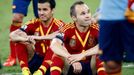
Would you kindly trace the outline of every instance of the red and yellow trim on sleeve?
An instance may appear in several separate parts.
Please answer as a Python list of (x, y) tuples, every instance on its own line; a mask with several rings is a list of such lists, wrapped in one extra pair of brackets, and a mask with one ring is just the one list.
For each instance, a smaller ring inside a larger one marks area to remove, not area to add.
[(70, 28), (74, 28), (75, 27), (74, 23), (70, 23), (65, 25), (60, 29), (61, 32), (65, 32), (66, 30)]
[(99, 31), (99, 24), (97, 23), (93, 24), (92, 23), (91, 27)]
[(55, 26), (56, 24), (59, 28), (60, 27), (64, 26), (64, 23), (59, 20), (55, 18), (54, 19)]
[(36, 18), (34, 19), (33, 19), (25, 23), (25, 25), (33, 24), (42, 20)]
[(57, 71), (62, 72), (61, 68), (57, 66), (52, 66), (50, 69), (51, 72), (55, 70), (59, 70)]

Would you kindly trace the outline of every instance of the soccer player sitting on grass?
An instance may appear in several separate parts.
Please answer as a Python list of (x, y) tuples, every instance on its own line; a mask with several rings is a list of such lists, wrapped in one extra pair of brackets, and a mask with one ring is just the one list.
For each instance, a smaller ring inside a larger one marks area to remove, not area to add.
[[(12, 10), (13, 14), (12, 23), (10, 26), (10, 32), (11, 32), (19, 28), (20, 28), (21, 24), (22, 26), (23, 19), (26, 15), (27, 17), (28, 7), (30, 4), (31, 1), (33, 4), (33, 8), (35, 17), (38, 17), (37, 4), (38, 0), (13, 0)], [(10, 67), (10, 66), (14, 66), (16, 64), (16, 60), (17, 56), (16, 58), (15, 44), (14, 42), (10, 41), (10, 53), (7, 60), (3, 63), (3, 66)]]
[[(38, 12), (39, 18), (28, 21), (25, 25), (21, 26), (21, 28), (14, 31), (10, 34), (11, 39), (16, 42), (16, 49), (19, 62), (22, 70), (22, 74), (25, 75), (30, 75), (32, 73), (34, 75), (44, 75), (44, 74), (48, 75), (49, 73), (48, 69), (51, 63), (51, 57), (53, 54), (49, 47), (50, 44), (50, 39), (52, 39), (55, 35), (58, 32), (54, 32), (57, 31), (64, 23), (62, 21), (58, 20), (55, 18), (53, 18), (54, 11), (55, 5), (56, 5), (55, 0), (38, 0)], [(42, 37), (37, 37), (40, 36)], [(45, 40), (48, 39), (49, 39), (49, 40)], [(37, 40), (39, 41), (34, 41)]]
[[(52, 50), (56, 55), (51, 59), (58, 58), (59, 61), (60, 59), (60, 58), (64, 60), (68, 60), (68, 64), (69, 63), (71, 64), (69, 68), (68, 74), (66, 75), (92, 75), (92, 72), (90, 64), (91, 62), (91, 56), (95, 54), (98, 54), (99, 51), (98, 46), (98, 25), (93, 23), (92, 22), (91, 14), (90, 10), (87, 5), (83, 2), (81, 1), (77, 1), (71, 6), (70, 11), (71, 18), (72, 18), (74, 22), (66, 25), (60, 31), (64, 33), (59, 33), (52, 41), (50, 46)], [(102, 65), (102, 66), (98, 66), (97, 65), (98, 71), (98, 75), (106, 75), (105, 71), (104, 70), (103, 65), (101, 63), (103, 62), (101, 61), (97, 61), (99, 60), (98, 58), (96, 62), (100, 64), (98, 65)], [(54, 64), (59, 62), (53, 62), (51, 66), (51, 70), (52, 69)], [(61, 64), (58, 65), (61, 66)], [(94, 59), (96, 60), (96, 58)], [(58, 75), (57, 73), (56, 75)]]

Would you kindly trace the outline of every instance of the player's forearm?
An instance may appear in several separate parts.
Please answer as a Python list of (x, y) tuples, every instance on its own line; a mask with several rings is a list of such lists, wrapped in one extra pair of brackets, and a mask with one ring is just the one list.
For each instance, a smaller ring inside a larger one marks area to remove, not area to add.
[(35, 39), (37, 40), (52, 40), (54, 38), (52, 37), (48, 35), (49, 36), (37, 36), (39, 37)]
[(85, 51), (84, 55), (86, 56), (90, 56), (96, 54), (100, 53), (99, 52), (99, 45), (97, 43), (97, 45), (92, 48), (91, 48), (86, 51)]
[(52, 40), (54, 37), (51, 35), (41, 36), (37, 36), (31, 35), (33, 36), (28, 36), (29, 38), (33, 38), (35, 40)]
[(28, 41), (28, 39), (23, 37), (15, 36), (15, 37), (10, 39), (13, 41), (18, 42), (19, 41), (24, 42)]
[(16, 42), (20, 41), (24, 42), (28, 40), (28, 38), (24, 37), (22, 37), (14, 33), (10, 33), (10, 38), (11, 40)]
[(51, 47), (52, 51), (56, 54), (65, 58), (67, 58), (69, 55), (70, 57), (70, 55), (66, 49), (60, 44), (62, 43), (58, 43), (57, 40), (52, 40), (50, 47)]

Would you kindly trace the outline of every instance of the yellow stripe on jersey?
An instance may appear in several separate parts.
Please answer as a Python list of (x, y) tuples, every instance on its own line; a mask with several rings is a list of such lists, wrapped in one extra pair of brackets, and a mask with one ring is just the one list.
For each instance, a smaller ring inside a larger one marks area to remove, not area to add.
[(43, 50), (43, 53), (47, 52), (46, 51), (44, 43), (41, 43), (41, 46)]
[(41, 33), (41, 36), (44, 36), (44, 34), (42, 26), (40, 24), (39, 28)]
[(37, 27), (35, 31), (38, 32), (39, 32), (39, 26), (38, 29)]
[(92, 24), (91, 27), (99, 31), (99, 24)]
[(60, 20), (54, 19), (55, 24), (59, 27), (62, 27), (64, 25)]
[(57, 70), (61, 72), (62, 71), (60, 67), (56, 66), (54, 66), (50, 68), (50, 72), (51, 71)]
[[(41, 36), (44, 36), (44, 34), (42, 26), (40, 25), (39, 29), (41, 33)], [(43, 50), (43, 53), (47, 52), (46, 51), (44, 43), (41, 43), (41, 46)]]
[(33, 24), (40, 21), (40, 19), (36, 19), (38, 18), (34, 19), (33, 19), (25, 23), (25, 25), (32, 24)]
[(66, 30), (70, 28), (74, 28), (76, 26), (72, 23), (68, 23), (70, 24), (67, 24), (60, 29), (61, 32), (65, 32)]

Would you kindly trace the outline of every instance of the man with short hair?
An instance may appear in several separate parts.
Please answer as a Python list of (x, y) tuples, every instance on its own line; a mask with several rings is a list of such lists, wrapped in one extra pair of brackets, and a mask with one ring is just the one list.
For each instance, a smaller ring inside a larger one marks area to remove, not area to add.
[[(74, 22), (66, 25), (62, 28), (59, 30), (63, 33), (59, 33), (52, 41), (50, 46), (52, 50), (56, 54), (55, 58), (59, 58), (58, 60), (60, 60), (60, 58), (63, 58), (63, 60), (65, 60), (67, 59), (70, 64), (71, 64), (67, 75), (92, 75), (92, 72), (90, 64), (91, 62), (91, 55), (97, 54), (98, 52), (98, 25), (94, 24), (92, 24), (92, 19), (90, 10), (86, 4), (82, 1), (77, 1), (71, 6), (70, 11), (70, 15)], [(56, 63), (56, 61), (52, 63), (51, 68), (53, 67), (54, 63)], [(104, 69), (100, 69), (98, 72), (100, 71), (104, 71)], [(78, 60), (74, 58), (77, 57), (78, 57)], [(105, 73), (101, 74), (104, 75), (105, 75)], [(60, 69), (59, 67), (56, 69)], [(58, 65), (61, 66), (61, 64)], [(104, 66), (100, 67), (102, 68)], [(60, 74), (55, 74), (58, 75)], [(99, 64), (101, 65), (103, 64)], [(54, 57), (53, 58), (54, 60)]]
[[(50, 43), (50, 40), (54, 37), (57, 32), (54, 31), (56, 31), (65, 24), (60, 20), (55, 19), (57, 18), (53, 18), (54, 10), (54, 9), (56, 5), (55, 0), (38, 0), (38, 10), (39, 20), (38, 18), (27, 22), (25, 25), (21, 26), (21, 28), (14, 31), (10, 34), (10, 36), (12, 40), (17, 42), (17, 47), (16, 49), (20, 65), (21, 66), (23, 75), (29, 75), (31, 72), (34, 75), (42, 75), (46, 74), (47, 75), (49, 71), (47, 70), (50, 66), (51, 62), (51, 58), (53, 54), (49, 47)], [(33, 44), (31, 47), (31, 43), (35, 44), (35, 48), (33, 48)], [(30, 54), (30, 59), (28, 59), (28, 57)], [(36, 42), (36, 44), (34, 40), (38, 40)], [(27, 43), (28, 41), (28, 45)], [(30, 46), (29, 44), (30, 42)], [(52, 37), (49, 37), (50, 36)]]

